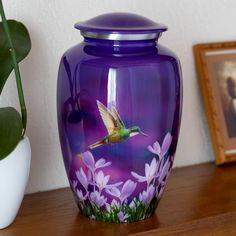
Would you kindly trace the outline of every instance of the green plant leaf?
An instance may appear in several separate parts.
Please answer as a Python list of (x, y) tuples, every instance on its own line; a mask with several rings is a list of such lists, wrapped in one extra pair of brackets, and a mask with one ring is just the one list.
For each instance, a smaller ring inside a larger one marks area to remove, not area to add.
[(4, 159), (8, 155), (13, 151), (21, 139), (21, 137), (23, 130), (22, 122), (20, 114), (13, 108), (11, 107), (6, 107), (4, 108), (0, 108), (0, 160)]
[[(14, 20), (7, 20), (9, 29), (13, 44), (14, 49), (15, 49), (17, 60), (18, 63), (26, 57), (29, 52), (31, 48), (31, 43), (29, 34), (27, 28), (21, 23)], [(4, 23), (0, 22), (0, 95), (2, 91), (6, 81), (14, 67), (12, 57), (11, 59), (10, 47), (8, 43), (6, 35), (3, 28), (3, 24)]]

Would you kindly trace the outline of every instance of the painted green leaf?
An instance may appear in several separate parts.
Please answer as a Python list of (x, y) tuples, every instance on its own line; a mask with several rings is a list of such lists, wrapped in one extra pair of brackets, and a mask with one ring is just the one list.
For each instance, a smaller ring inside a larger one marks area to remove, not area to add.
[[(28, 31), (25, 26), (21, 23), (14, 20), (7, 20), (12, 40), (13, 44), (16, 54), (18, 63), (26, 57), (29, 52), (31, 47), (31, 43), (30, 38)], [(2, 22), (0, 22), (0, 95), (2, 91), (6, 81), (14, 67), (13, 62), (11, 56), (10, 49), (5, 32), (4, 31)]]
[(6, 107), (4, 108), (0, 108), (0, 160), (4, 159), (8, 155), (12, 152), (19, 142), (20, 141), (23, 130), (22, 122), (20, 114), (13, 108), (11, 107)]

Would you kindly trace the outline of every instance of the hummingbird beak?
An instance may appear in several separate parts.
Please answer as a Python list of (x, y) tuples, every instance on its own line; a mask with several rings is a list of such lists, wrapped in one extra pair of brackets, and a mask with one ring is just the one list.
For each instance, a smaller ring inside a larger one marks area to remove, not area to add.
[(143, 135), (147, 137), (148, 137), (148, 135), (142, 132), (139, 133)]

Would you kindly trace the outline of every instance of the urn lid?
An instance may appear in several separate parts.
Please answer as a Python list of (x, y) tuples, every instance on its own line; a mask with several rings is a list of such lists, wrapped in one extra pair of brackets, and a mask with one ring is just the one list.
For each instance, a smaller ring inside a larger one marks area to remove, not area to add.
[(112, 40), (137, 40), (154, 39), (160, 37), (161, 33), (167, 30), (166, 26), (155, 22), (145, 17), (136, 14), (126, 13), (107, 13), (90, 19), (86, 21), (76, 23), (75, 28), (79, 29), (84, 37), (93, 38), (105, 39)]

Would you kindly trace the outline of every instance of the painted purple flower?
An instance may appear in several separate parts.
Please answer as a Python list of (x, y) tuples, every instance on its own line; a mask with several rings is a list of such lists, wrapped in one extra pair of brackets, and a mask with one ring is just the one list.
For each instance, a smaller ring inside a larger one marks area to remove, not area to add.
[(146, 205), (150, 203), (153, 198), (155, 194), (155, 187), (152, 185), (150, 185), (147, 189), (147, 190), (142, 192), (141, 194), (140, 192), (139, 199), (139, 200), (143, 202), (143, 204), (145, 204)]
[(125, 222), (126, 220), (129, 216), (128, 214), (124, 214), (121, 210), (117, 215), (117, 216), (120, 221), (121, 222)]
[(124, 184), (121, 190), (121, 191), (116, 187), (114, 186), (109, 189), (106, 189), (106, 192), (111, 195), (117, 197), (121, 202), (121, 203), (127, 199), (133, 192), (135, 189), (137, 185), (137, 183), (135, 183), (131, 180), (127, 180)]
[(76, 188), (78, 183), (78, 180), (69, 180), (70, 184), (71, 187), (74, 192), (76, 192)]
[(106, 210), (109, 212), (111, 212), (111, 208), (114, 208), (119, 209), (120, 208), (120, 204), (117, 200), (113, 199), (111, 203), (112, 204), (106, 203)]
[(95, 181), (97, 186), (99, 190), (100, 193), (103, 189), (104, 188), (106, 187), (108, 182), (110, 178), (110, 177), (108, 174), (106, 177), (102, 171), (100, 171), (96, 174), (95, 175)]
[(99, 173), (95, 173), (95, 183), (99, 190), (100, 193), (104, 188), (109, 189), (114, 188), (112, 187), (116, 187), (122, 184), (124, 182), (120, 182), (112, 184), (108, 184), (108, 182), (110, 178), (110, 177), (108, 174), (106, 177), (102, 171), (97, 172)]
[(114, 206), (117, 208), (120, 208), (120, 203), (115, 199), (113, 199), (111, 203), (111, 206), (115, 207)]
[(87, 191), (88, 186), (90, 182), (90, 181), (89, 177), (90, 179), (89, 173), (87, 177), (83, 169), (81, 167), (79, 171), (76, 171), (76, 175), (79, 181), (86, 191)]
[(93, 191), (95, 192), (91, 192), (90, 197), (91, 202), (95, 204), (97, 207), (101, 207), (106, 204), (107, 200), (107, 198), (106, 198), (99, 193), (98, 191)]
[(164, 190), (164, 188), (166, 184), (168, 177), (170, 173), (170, 169), (171, 165), (172, 157), (169, 157), (166, 162), (163, 161), (160, 166), (159, 170), (157, 174), (159, 192), (156, 193), (157, 198), (159, 198), (162, 194)]
[(110, 189), (114, 187), (117, 187), (123, 184), (123, 181), (118, 182), (113, 184), (108, 184), (106, 185), (106, 189)]
[(109, 212), (110, 214), (111, 209), (111, 205), (108, 203), (105, 204), (107, 212)]
[(82, 201), (85, 201), (87, 198), (88, 194), (87, 192), (84, 196), (82, 190), (78, 190), (77, 188), (77, 194), (78, 198)]
[(154, 178), (155, 177), (158, 166), (158, 162), (157, 162), (156, 158), (153, 158), (151, 163), (150, 166), (147, 162), (145, 165), (145, 176), (142, 176), (132, 171), (131, 173), (138, 181), (139, 182), (147, 182), (147, 186), (149, 186), (149, 185)]
[(95, 164), (95, 168), (98, 169), (99, 168), (103, 168), (108, 166), (111, 165), (111, 162), (106, 162), (106, 160), (102, 158), (100, 158)]
[(161, 185), (159, 191), (156, 192), (156, 195), (157, 199), (161, 199), (160, 198), (164, 191), (165, 186), (163, 185)]
[(159, 156), (160, 159), (162, 159), (162, 158), (168, 151), (172, 141), (172, 137), (170, 133), (168, 133), (166, 134), (161, 146), (160, 145), (158, 141), (157, 141), (153, 144), (153, 148), (150, 144), (148, 147), (148, 150), (153, 153)]
[(112, 164), (110, 163), (112, 162), (106, 162), (104, 158), (99, 159), (96, 163), (93, 156), (91, 152), (89, 151), (87, 151), (82, 154), (82, 159), (85, 165), (93, 172), (97, 169), (100, 168), (106, 167)]
[(135, 209), (136, 207), (136, 205), (134, 201), (131, 201), (129, 205), (129, 206), (131, 209)]
[(160, 163), (159, 168), (158, 168), (156, 176), (159, 183), (164, 183), (168, 177), (170, 173), (172, 164), (173, 163), (173, 159), (172, 157), (168, 157), (167, 160), (165, 160), (163, 159)]

